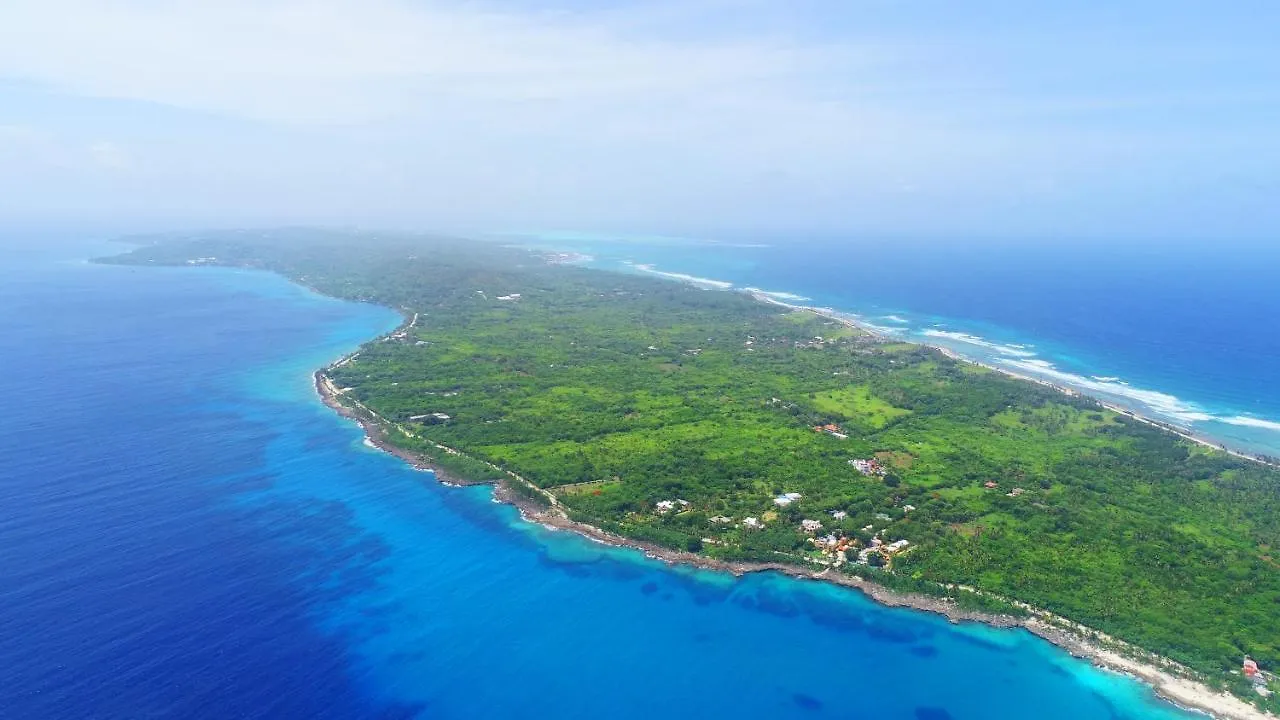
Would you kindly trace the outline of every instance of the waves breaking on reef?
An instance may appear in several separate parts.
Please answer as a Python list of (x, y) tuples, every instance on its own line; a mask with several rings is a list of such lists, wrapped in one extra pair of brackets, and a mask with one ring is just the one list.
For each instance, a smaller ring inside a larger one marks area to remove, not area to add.
[(852, 322), (865, 330), (892, 338), (941, 348), (962, 358), (1014, 374), (1087, 394), (1140, 415), (1192, 431), (1206, 431), (1205, 425), (1233, 426), (1280, 435), (1280, 421), (1247, 413), (1224, 409), (1214, 411), (1201, 404), (1164, 391), (1137, 386), (1117, 375), (1073, 372), (1044, 357), (1034, 344), (996, 341), (970, 331), (952, 328), (964, 322), (952, 319), (944, 323), (935, 318), (918, 318), (905, 311), (863, 313), (804, 304), (813, 297), (796, 292), (767, 290), (752, 286), (740, 286), (731, 281), (657, 268), (655, 264), (627, 261), (620, 263), (629, 269), (714, 290), (739, 290), (788, 307), (815, 311)]

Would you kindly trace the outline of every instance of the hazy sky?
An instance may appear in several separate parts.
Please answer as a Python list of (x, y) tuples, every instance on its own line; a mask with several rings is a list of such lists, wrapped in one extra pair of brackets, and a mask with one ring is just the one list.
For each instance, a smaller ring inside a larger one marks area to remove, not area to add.
[(167, 223), (348, 222), (494, 230), (568, 229), (635, 232), (806, 231), (973, 235), (1280, 236), (1280, 5), (1274, 0), (1123, 2), (951, 0), (547, 0), (3, 0), (0, 4), (0, 219), (109, 218)]

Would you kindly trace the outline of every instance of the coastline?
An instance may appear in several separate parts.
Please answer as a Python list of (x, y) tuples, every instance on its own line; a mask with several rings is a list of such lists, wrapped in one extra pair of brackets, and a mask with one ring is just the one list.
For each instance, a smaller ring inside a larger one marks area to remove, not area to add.
[(1203, 436), (1152, 417), (1128, 407), (1096, 398), (1085, 391), (1054, 383), (1044, 379), (966, 357), (948, 347), (889, 334), (876, 326), (860, 321), (834, 309), (787, 303), (763, 292), (750, 289), (741, 289), (744, 293), (758, 301), (787, 308), (791, 310), (807, 312), (857, 329), (884, 341), (906, 343), (932, 349), (955, 361), (977, 366), (1016, 379), (1034, 383), (1072, 397), (1087, 397), (1098, 403), (1100, 407), (1178, 436), (1184, 439), (1237, 458), (1279, 469), (1280, 464), (1246, 452), (1230, 448), (1208, 436)]
[[(1021, 628), (1102, 669), (1130, 676), (1151, 687), (1157, 696), (1179, 707), (1225, 720), (1265, 720), (1274, 717), (1226, 691), (1218, 691), (1195, 679), (1195, 674), (1180, 665), (1086, 627), (1017, 601), (1009, 601), (1029, 612), (1027, 618), (962, 609), (945, 598), (895, 591), (859, 577), (785, 562), (724, 561), (624, 537), (567, 517), (552, 494), (538, 489), (550, 504), (543, 506), (513, 490), (512, 482), (526, 482), (511, 471), (491, 466), (509, 477), (500, 480), (476, 482), (456, 476), (418, 453), (394, 445), (387, 439), (392, 430), (408, 434), (407, 430), (377, 415), (359, 402), (349, 398), (331, 382), (324, 371), (348, 362), (358, 351), (314, 372), (314, 387), (322, 402), (341, 416), (356, 422), (364, 431), (367, 443), (404, 461), (415, 469), (432, 472), (438, 482), (451, 486), (493, 485), (493, 500), (516, 507), (524, 521), (536, 523), (554, 531), (568, 531), (609, 546), (634, 549), (670, 565), (683, 565), (740, 576), (755, 572), (777, 572), (799, 580), (822, 581), (857, 590), (872, 600), (887, 607), (911, 609), (943, 616), (952, 623), (975, 622), (999, 628)], [(859, 327), (847, 319), (825, 315), (813, 308), (795, 307)], [(437, 446), (444, 452), (462, 454), (451, 448)]]

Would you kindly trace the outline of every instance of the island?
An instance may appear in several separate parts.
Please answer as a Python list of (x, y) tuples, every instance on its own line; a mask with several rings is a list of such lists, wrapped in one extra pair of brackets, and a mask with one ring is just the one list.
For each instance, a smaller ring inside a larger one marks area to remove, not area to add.
[(1278, 709), (1269, 669), (1280, 666), (1280, 469), (1209, 447), (1081, 396), (1009, 376), (929, 348), (877, 336), (838, 316), (663, 279), (581, 268), (555, 254), (459, 239), (373, 232), (287, 229), (230, 231), (128, 238), (137, 248), (104, 262), (149, 266), (223, 266), (271, 271), (333, 297), (385, 305), (404, 313), (404, 324), (316, 373), (317, 388), (332, 407), (362, 423), (373, 442), (453, 484), (494, 483), (499, 498), (518, 505), (531, 520), (646, 549), (657, 557), (736, 572), (772, 570), (854, 586), (887, 603), (910, 605), (965, 619), (1026, 627), (1073, 652), (1147, 680), (1169, 699), (1226, 717), (1256, 717)]

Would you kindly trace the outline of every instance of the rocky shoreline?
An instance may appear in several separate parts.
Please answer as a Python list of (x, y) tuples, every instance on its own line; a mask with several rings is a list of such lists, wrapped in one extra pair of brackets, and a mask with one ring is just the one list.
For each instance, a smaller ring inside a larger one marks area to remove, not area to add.
[(1225, 720), (1266, 720), (1275, 718), (1230, 693), (1214, 689), (1194, 679), (1192, 673), (1172, 662), (1147, 653), (1142, 661), (1117, 649), (1131, 646), (1029, 606), (1030, 616), (1022, 617), (966, 610), (941, 597), (895, 591), (852, 575), (788, 563), (724, 561), (620, 536), (589, 524), (573, 521), (557, 505), (543, 506), (512, 490), (509, 481), (477, 482), (461, 478), (431, 463), (426, 457), (388, 442), (389, 424), (369, 411), (352, 408), (320, 369), (314, 375), (314, 387), (325, 405), (361, 426), (370, 444), (421, 470), (432, 472), (439, 483), (455, 486), (494, 485), (493, 499), (516, 507), (526, 521), (537, 523), (549, 528), (573, 532), (603, 544), (640, 550), (650, 557), (673, 565), (679, 564), (741, 576), (753, 572), (777, 572), (796, 579), (821, 581), (855, 589), (882, 605), (939, 614), (954, 623), (977, 622), (1000, 628), (1020, 627), (1069, 652), (1072, 656), (1090, 661), (1096, 666), (1133, 677), (1151, 686), (1158, 696), (1179, 706)]

